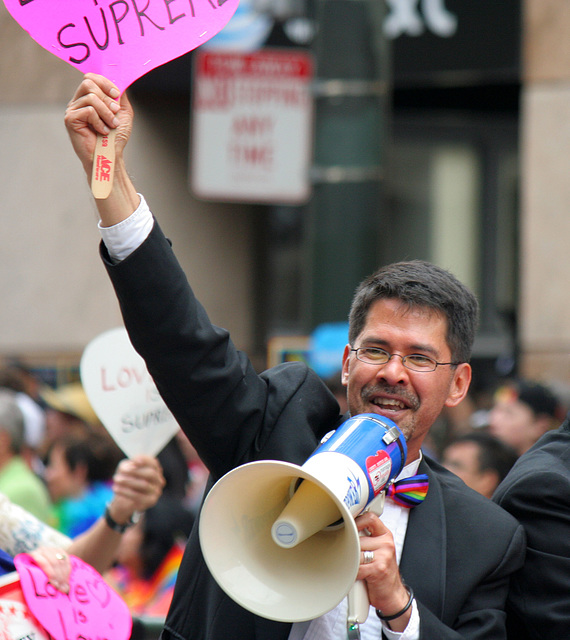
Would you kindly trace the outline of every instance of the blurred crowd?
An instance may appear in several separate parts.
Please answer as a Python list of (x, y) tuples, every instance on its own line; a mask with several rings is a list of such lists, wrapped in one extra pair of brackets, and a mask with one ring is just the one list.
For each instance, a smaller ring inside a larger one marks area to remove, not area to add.
[[(20, 507), (34, 519), (75, 541), (109, 516), (108, 506), (113, 499), (117, 469), (125, 457), (98, 419), (79, 381), (54, 388), (43, 383), (31, 370), (18, 362), (0, 369), (0, 498), (3, 503)], [(167, 612), (185, 544), (191, 530), (207, 478), (206, 469), (185, 437), (178, 433), (157, 456), (164, 480), (162, 495), (128, 527), (119, 527), (121, 538), (113, 565), (104, 575), (128, 604), (132, 613), (138, 616), (164, 617)], [(26, 521), (27, 536), (33, 536), (34, 520)], [(8, 520), (3, 509), (2, 520)]]
[[(45, 385), (25, 366), (14, 364), (0, 370), (0, 500), (19, 506), (38, 520), (73, 540), (78, 539), (108, 515), (106, 511), (113, 498), (117, 469), (125, 457), (97, 418), (80, 383), (75, 382), (55, 388)], [(503, 380), (484, 393), (468, 397), (461, 405), (443, 414), (424, 443), (424, 452), (461, 478), (469, 487), (490, 498), (518, 458), (546, 432), (559, 426), (568, 412), (568, 402), (551, 386), (534, 381), (513, 378)], [(184, 548), (194, 522), (207, 478), (207, 470), (184, 435), (179, 432), (157, 456), (165, 482), (160, 497), (129, 526), (119, 527), (121, 539), (111, 567), (103, 573), (137, 617), (164, 618), (169, 607)], [(346, 392), (340, 381), (340, 375), (333, 375), (326, 382), (346, 413)]]

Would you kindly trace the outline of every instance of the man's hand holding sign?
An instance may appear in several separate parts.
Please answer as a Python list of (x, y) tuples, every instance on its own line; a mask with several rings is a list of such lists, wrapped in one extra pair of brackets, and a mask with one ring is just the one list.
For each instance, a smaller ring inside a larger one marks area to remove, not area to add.
[[(4, 0), (5, 5), (13, 17), (42, 47), (86, 74), (95, 73), (110, 79), (114, 85), (108, 96), (100, 96), (109, 110), (103, 123), (93, 113), (87, 120), (97, 133), (90, 158), (84, 158), (84, 166), (92, 166), (88, 174), (92, 176), (92, 191), (96, 198), (105, 199), (111, 191), (116, 164), (122, 160), (121, 152), (126, 138), (120, 124), (127, 121), (118, 114), (119, 105), (128, 108), (127, 101), (117, 102), (121, 94), (134, 81), (151, 70), (194, 49), (214, 36), (225, 26), (237, 8), (238, 0)], [(86, 100), (85, 109), (92, 111), (93, 105)]]

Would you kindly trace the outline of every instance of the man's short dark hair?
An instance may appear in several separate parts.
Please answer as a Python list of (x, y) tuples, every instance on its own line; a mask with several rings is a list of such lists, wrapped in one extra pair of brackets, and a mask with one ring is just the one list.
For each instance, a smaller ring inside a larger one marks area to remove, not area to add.
[(114, 442), (107, 436), (101, 433), (91, 432), (87, 434), (66, 434), (59, 437), (52, 443), (50, 451), (57, 447), (61, 447), (64, 459), (72, 471), (83, 465), (86, 469), (87, 482), (106, 482), (111, 480), (117, 466), (124, 455)]
[(474, 432), (459, 437), (450, 444), (471, 442), (477, 445), (478, 449), (478, 453), (479, 471), (493, 470), (497, 472), (500, 483), (504, 479), (518, 458), (516, 451), (498, 438), (486, 432)]
[(554, 418), (563, 419), (563, 410), (560, 402), (554, 393), (547, 387), (539, 383), (527, 380), (517, 379), (519, 380), (510, 380), (496, 390), (495, 395), (495, 399), (517, 400), (527, 405), (536, 417), (544, 415)]
[(352, 303), (349, 318), (349, 340), (352, 346), (365, 327), (369, 310), (372, 304), (380, 299), (397, 299), (409, 308), (427, 308), (442, 314), (447, 320), (447, 340), (453, 362), (469, 362), (478, 322), (478, 304), (474, 294), (453, 275), (449, 271), (426, 261), (416, 260), (395, 263), (382, 267), (362, 282), (357, 289)]

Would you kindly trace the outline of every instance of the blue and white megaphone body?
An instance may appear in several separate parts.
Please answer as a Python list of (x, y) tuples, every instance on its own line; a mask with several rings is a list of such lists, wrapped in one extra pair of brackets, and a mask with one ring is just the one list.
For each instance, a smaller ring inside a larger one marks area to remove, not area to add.
[[(206, 497), (200, 518), (199, 533), (203, 555), (210, 571), (221, 588), (242, 607), (265, 618), (287, 622), (295, 622), (313, 619), (333, 609), (348, 594), (350, 617), (351, 599), (349, 593), (355, 584), (360, 561), (359, 537), (354, 518), (366, 510), (376, 497), (382, 498), (386, 488), (404, 468), (407, 454), (405, 438), (395, 423), (377, 414), (361, 414), (348, 419), (300, 466), (282, 461), (265, 460), (249, 463), (233, 469), (217, 482)], [(356, 604), (355, 623), (363, 622), (368, 612), (368, 599)]]

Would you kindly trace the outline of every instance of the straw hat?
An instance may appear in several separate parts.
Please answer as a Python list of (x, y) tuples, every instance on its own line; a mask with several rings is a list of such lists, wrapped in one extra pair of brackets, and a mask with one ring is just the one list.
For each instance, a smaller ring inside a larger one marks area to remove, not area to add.
[(79, 419), (92, 426), (99, 426), (100, 422), (88, 399), (86, 394), (80, 382), (76, 382), (60, 386), (56, 390), (49, 387), (44, 387), (41, 393), (41, 397), (49, 408), (71, 415)]

